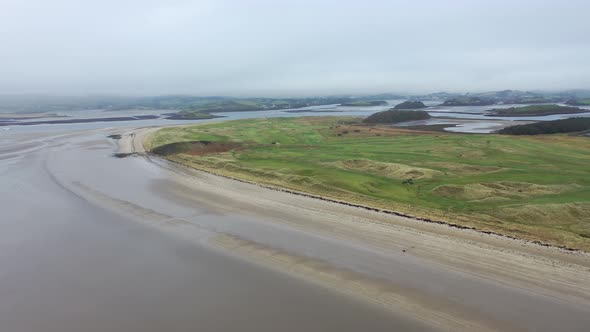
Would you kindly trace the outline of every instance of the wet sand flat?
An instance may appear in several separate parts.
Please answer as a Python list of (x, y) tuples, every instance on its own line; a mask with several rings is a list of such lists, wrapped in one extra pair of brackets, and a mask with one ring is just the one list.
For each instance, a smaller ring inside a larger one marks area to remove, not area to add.
[[(64, 140), (38, 135), (33, 139), (23, 139), (22, 152), (10, 149), (10, 154), (19, 153), (19, 158), (0, 160), (0, 228), (0, 330), (17, 332), (124, 331), (322, 331), (330, 330), (351, 331), (365, 330), (389, 331), (393, 328), (418, 332), (429, 327), (404, 317), (370, 307), (359, 301), (211, 250), (199, 244), (148, 226), (144, 223), (147, 219), (133, 219), (90, 202), (70, 190), (72, 177), (85, 172), (85, 177), (101, 180), (110, 177), (118, 180), (119, 186), (110, 188), (114, 193), (129, 186), (115, 172), (119, 163), (112, 164), (110, 142), (101, 134), (87, 142), (68, 136)], [(150, 178), (150, 170), (140, 167), (129, 172)], [(93, 150), (88, 142), (97, 142), (101, 142)], [(30, 149), (35, 144), (43, 145), (43, 149)]]

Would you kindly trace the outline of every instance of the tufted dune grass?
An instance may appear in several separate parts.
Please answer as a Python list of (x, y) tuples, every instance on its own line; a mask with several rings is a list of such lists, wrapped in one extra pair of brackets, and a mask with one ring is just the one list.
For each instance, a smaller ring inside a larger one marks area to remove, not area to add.
[(211, 123), (160, 129), (147, 140), (146, 145), (153, 149), (173, 143), (202, 141), (232, 143), (232, 148), (204, 154), (181, 150), (165, 155), (167, 159), (217, 174), (268, 185), (275, 186), (421, 217), (445, 221), (531, 240), (590, 251), (590, 138), (564, 135), (515, 136), (460, 134), (409, 130), (387, 126), (363, 126), (359, 119), (344, 117), (307, 117), (298, 118), (253, 119)]

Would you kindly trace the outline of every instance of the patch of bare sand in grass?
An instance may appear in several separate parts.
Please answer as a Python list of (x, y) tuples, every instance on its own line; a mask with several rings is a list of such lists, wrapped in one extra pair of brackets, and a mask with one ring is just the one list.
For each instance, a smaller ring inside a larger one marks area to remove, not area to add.
[(503, 182), (480, 183), (476, 183), (464, 185), (442, 185), (437, 187), (432, 190), (434, 194), (439, 196), (470, 201), (487, 200), (503, 200), (557, 194), (565, 192), (574, 189), (576, 185), (542, 185), (524, 182), (519, 182), (501, 181)]
[(416, 179), (431, 178), (437, 176), (444, 175), (443, 172), (431, 169), (412, 166), (403, 164), (379, 162), (367, 159), (350, 159), (346, 160), (342, 160), (330, 163), (326, 163), (326, 165), (331, 165), (342, 169), (365, 172), (386, 177), (400, 179)]

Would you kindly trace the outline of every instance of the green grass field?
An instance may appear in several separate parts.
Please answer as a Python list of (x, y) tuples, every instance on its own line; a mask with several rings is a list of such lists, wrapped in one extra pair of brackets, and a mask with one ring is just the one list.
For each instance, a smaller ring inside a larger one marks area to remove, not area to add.
[(161, 129), (148, 140), (148, 147), (155, 148), (175, 142), (204, 141), (233, 143), (208, 145), (207, 149), (193, 150), (184, 144), (176, 150), (168, 148), (166, 158), (203, 170), (264, 184), (278, 186), (332, 198), (475, 227), (533, 240), (537, 240), (590, 251), (590, 139), (563, 135), (524, 137), (423, 132), (387, 127), (358, 125), (361, 119), (328, 117), (241, 120)]

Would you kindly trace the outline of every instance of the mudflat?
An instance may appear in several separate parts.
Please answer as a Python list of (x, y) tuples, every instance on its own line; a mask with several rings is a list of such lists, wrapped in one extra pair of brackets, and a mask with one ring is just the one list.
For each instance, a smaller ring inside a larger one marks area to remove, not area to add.
[(30, 134), (4, 133), (0, 145), (0, 267), (0, 330), (16, 332), (139, 331), (299, 331), (303, 329), (311, 331), (357, 331), (365, 329), (380, 331), (402, 330), (419, 331), (433, 329), (421, 322), (375, 308), (355, 299), (227, 255), (205, 244), (214, 233), (197, 225), (181, 235), (174, 232), (182, 223), (167, 215), (190, 216), (210, 222), (236, 222), (236, 215), (211, 215), (204, 205), (184, 205), (169, 201), (166, 192), (152, 192), (155, 183), (166, 180), (167, 175), (141, 158), (113, 158), (116, 147), (107, 130), (48, 134), (40, 133)]

